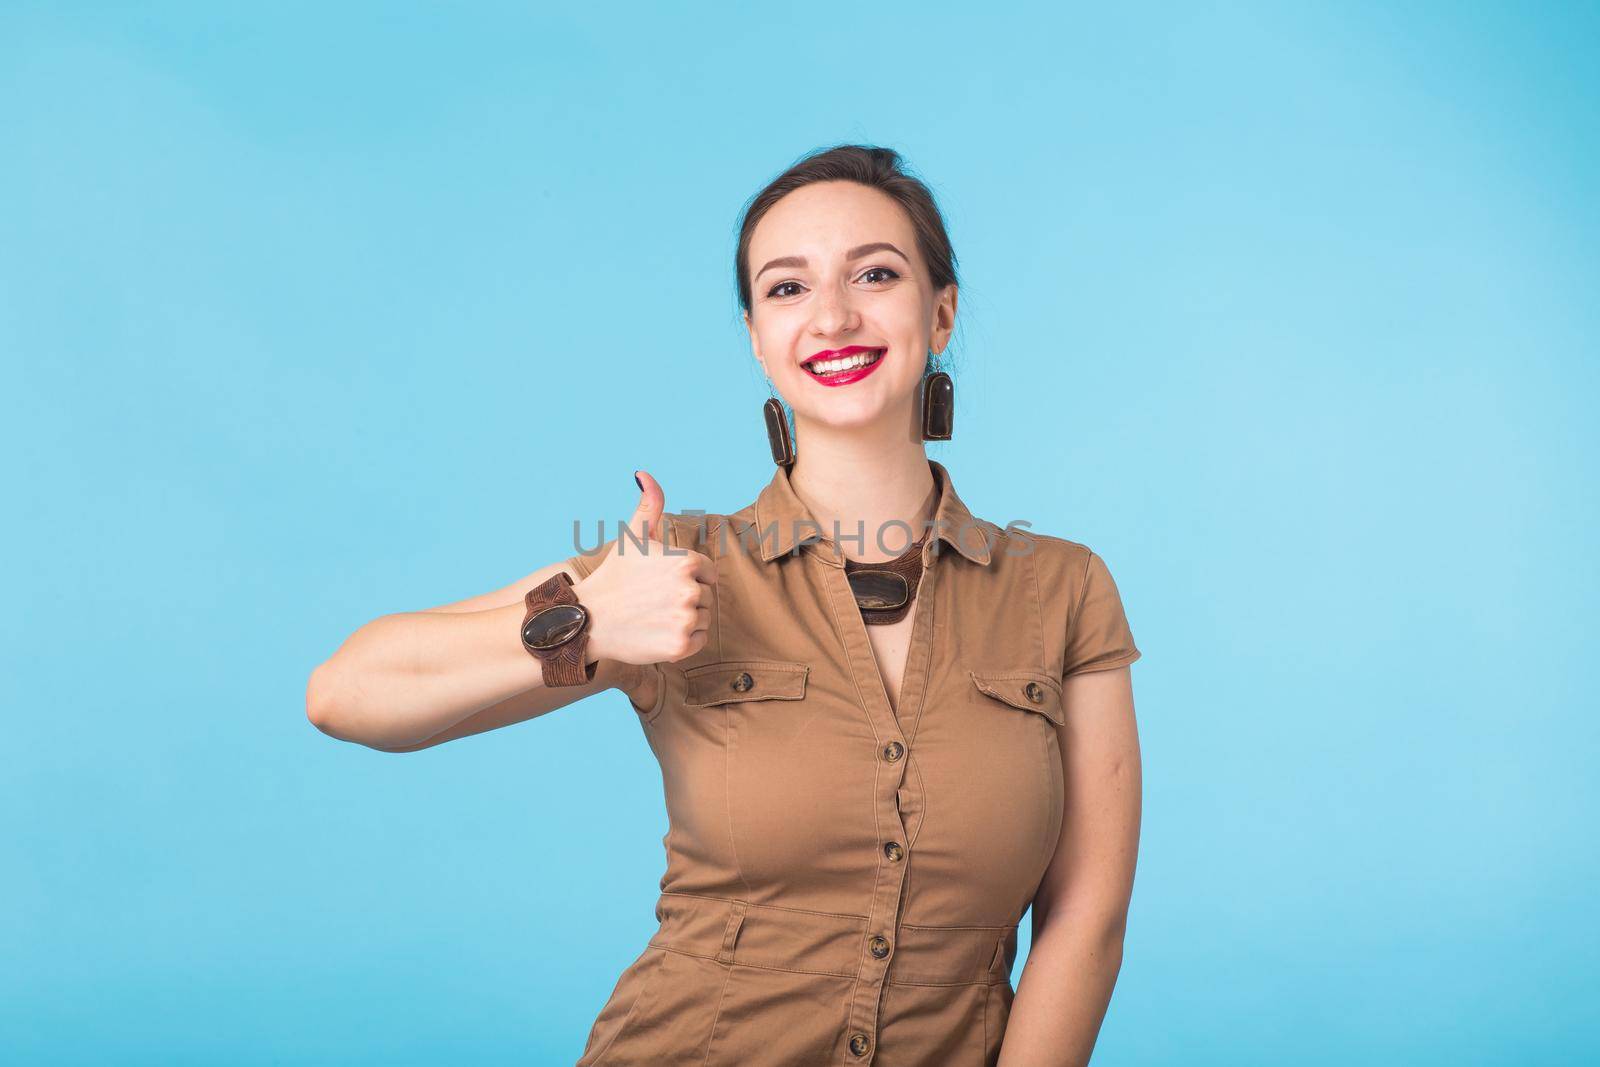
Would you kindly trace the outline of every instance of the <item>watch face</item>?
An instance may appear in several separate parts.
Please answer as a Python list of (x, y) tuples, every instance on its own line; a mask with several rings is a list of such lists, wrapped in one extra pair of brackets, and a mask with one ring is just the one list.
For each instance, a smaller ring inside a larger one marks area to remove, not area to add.
[(522, 640), (528, 648), (539, 651), (553, 649), (570, 640), (579, 633), (588, 617), (587, 610), (580, 604), (557, 604), (544, 609), (533, 616), (523, 627)]

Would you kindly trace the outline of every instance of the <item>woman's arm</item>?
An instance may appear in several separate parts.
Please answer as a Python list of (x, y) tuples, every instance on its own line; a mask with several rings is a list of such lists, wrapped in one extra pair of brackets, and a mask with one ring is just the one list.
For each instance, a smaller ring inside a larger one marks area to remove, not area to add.
[(1032, 903), (1031, 946), (1007, 1026), (998, 1067), (1081, 1067), (1088, 1064), (1120, 969), (1124, 934), (1135, 871), (1141, 813), (1141, 767), (1130, 672), (1125, 666), (1070, 675), (1064, 681), (1065, 725), (1057, 729), (1065, 775), (1065, 813), (1056, 851)]
[(620, 688), (632, 694), (649, 671), (605, 657), (592, 634), (587, 661), (597, 663), (594, 680), (584, 685), (545, 688), (540, 664), (523, 649), (518, 632), (525, 612), (524, 593), (564, 569), (574, 580), (578, 601), (592, 607), (575, 572), (553, 562), (498, 590), (432, 609), (384, 615), (360, 627), (329, 659), (313, 670), (307, 689), (307, 718), (327, 735), (388, 752), (413, 751), (536, 717), (608, 688)]
[[(659, 691), (659, 665), (695, 654), (707, 639), (716, 565), (701, 552), (669, 546), (662, 491), (652, 477), (625, 531), (595, 553), (600, 560), (581, 581), (568, 560), (550, 564), (498, 590), (428, 610), (385, 615), (359, 628), (330, 658), (313, 671), (307, 687), (307, 716), (323, 733), (387, 752), (412, 751), (533, 718), (610, 687), (623, 688), (638, 711), (651, 708)], [(520, 638), (525, 592), (563, 570), (576, 580), (572, 592), (593, 615), (585, 663), (596, 663), (595, 677), (584, 685), (545, 687), (540, 663), (524, 650)]]

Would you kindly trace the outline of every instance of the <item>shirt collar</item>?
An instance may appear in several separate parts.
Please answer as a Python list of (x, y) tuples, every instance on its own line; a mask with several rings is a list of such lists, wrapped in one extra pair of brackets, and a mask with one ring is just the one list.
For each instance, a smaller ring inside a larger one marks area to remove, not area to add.
[[(830, 565), (843, 566), (843, 556), (791, 487), (788, 467), (778, 466), (770, 482), (764, 487), (753, 506), (755, 529), (751, 535), (763, 562), (791, 552), (802, 542), (819, 558)], [(935, 539), (944, 540), (971, 562), (987, 566), (992, 559), (987, 532), (973, 516), (955, 492), (948, 470), (936, 460), (928, 459), (939, 493), (932, 530), (914, 530), (913, 540), (927, 532), (935, 533), (924, 548), (924, 565), (928, 563)], [(884, 539), (892, 544), (900, 542), (886, 531)], [(869, 530), (866, 535), (870, 542), (874, 535)]]

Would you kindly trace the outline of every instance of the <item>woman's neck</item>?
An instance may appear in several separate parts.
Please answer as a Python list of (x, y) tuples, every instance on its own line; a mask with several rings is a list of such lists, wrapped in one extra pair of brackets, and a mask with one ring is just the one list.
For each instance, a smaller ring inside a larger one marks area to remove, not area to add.
[(821, 527), (821, 535), (833, 541), (837, 522), (839, 549), (846, 558), (867, 562), (881, 562), (899, 556), (911, 542), (922, 538), (929, 531), (937, 503), (937, 484), (921, 440), (888, 440), (869, 438), (856, 429), (847, 434), (813, 427), (797, 434), (796, 459), (788, 474), (791, 487)]

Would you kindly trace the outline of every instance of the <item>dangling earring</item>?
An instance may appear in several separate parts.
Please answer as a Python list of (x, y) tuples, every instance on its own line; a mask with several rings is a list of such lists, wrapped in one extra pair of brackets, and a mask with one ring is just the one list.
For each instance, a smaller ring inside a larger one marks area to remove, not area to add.
[(776, 396), (772, 396), (763, 403), (763, 415), (772, 454), (775, 464), (782, 467), (791, 467), (795, 460), (795, 449), (787, 418), (780, 402)]
[[(948, 374), (941, 370), (935, 370), (924, 378), (921, 391), (921, 434), (923, 440), (950, 440), (953, 432), (953, 417), (954, 411), (953, 382)], [(933, 366), (932, 356), (930, 352), (929, 367)]]

